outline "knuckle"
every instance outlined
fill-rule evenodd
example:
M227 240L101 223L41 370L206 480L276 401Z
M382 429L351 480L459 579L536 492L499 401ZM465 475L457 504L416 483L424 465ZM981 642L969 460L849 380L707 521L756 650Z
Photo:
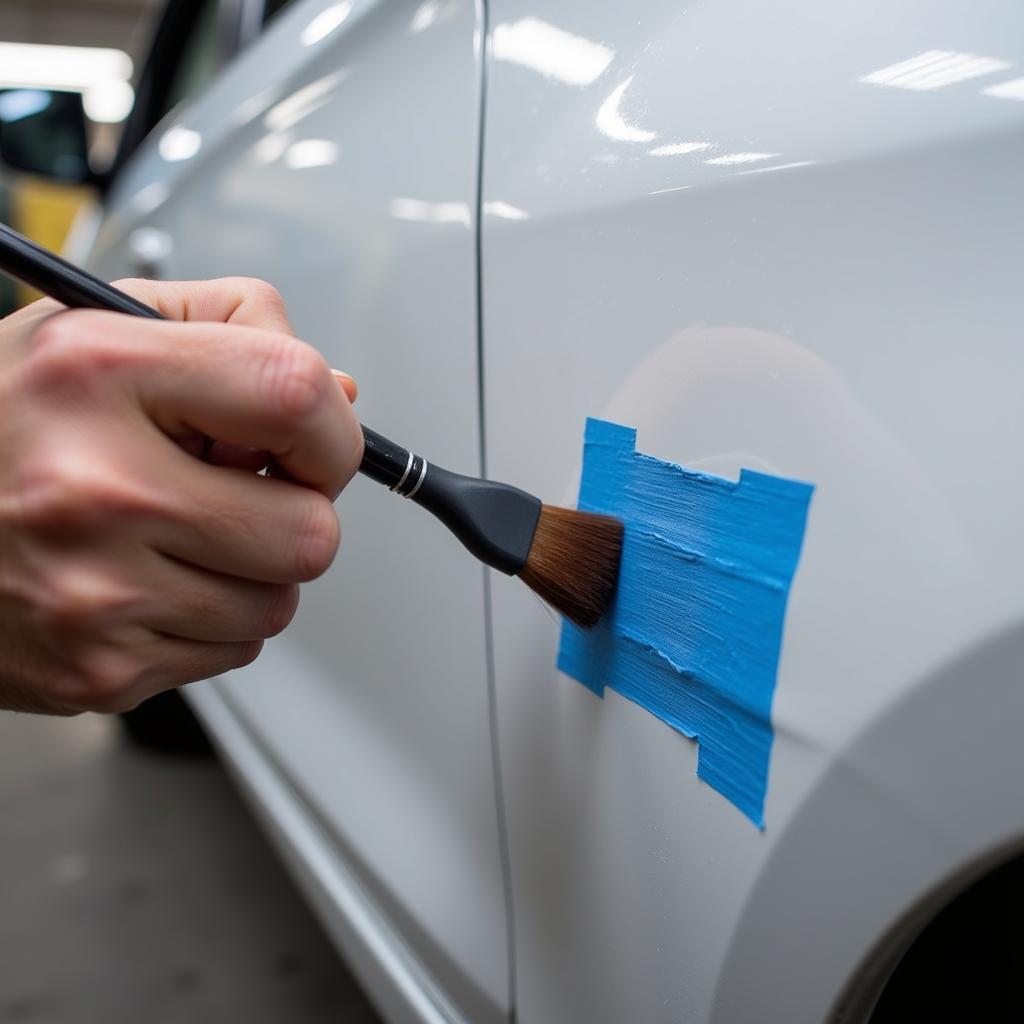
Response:
M315 499L311 501L304 521L296 531L294 542L294 563L298 581L304 582L317 578L325 572L334 560L340 541L340 525L333 505L324 497L310 496Z
M115 338L108 332L98 330L94 321L95 314L71 311L56 314L43 321L33 333L27 370L28 383L43 391L64 395L69 390L80 392L99 389L112 371L123 366L128 361L128 352L121 340Z
M108 530L127 519L157 512L160 502L141 485L116 472L92 452L67 448L40 454L23 466L19 475L21 516L26 526L42 532L72 535Z
M78 333L69 315L59 314L45 320L33 334L30 355L26 368L27 381L30 387L34 385L36 390L46 392L58 388L62 391L75 384L79 390L93 379L93 366L91 360L85 359L86 339L84 333Z
M32 334L32 352L41 352L56 349L63 349L76 343L81 334L76 325L78 319L73 313L64 311L50 316L40 322Z
M282 334L280 342L266 360L263 371L267 402L287 422L304 419L315 411L327 394L327 389L331 382L329 368L320 353L311 346Z
M241 277L234 279L241 291L252 298L254 302L280 310L284 310L284 300L277 288L265 280L258 278Z
M75 704L83 710L104 713L111 713L129 710L139 701L132 696L141 673L136 661L125 652L113 648L97 647L80 656L76 669L78 683Z
M42 625L56 635L91 633L128 605L130 601L126 594L104 574L90 570L65 570L42 582L38 592L36 609Z
M23 474L20 503L25 526L46 534L54 532L76 535L89 532L99 525L101 518L91 498L97 482L89 475L85 466L65 456L50 456L34 465Z
M297 610L299 601L299 589L297 585L284 585L273 589L272 596L266 607L261 625L261 635L266 638L270 638L279 634L290 624Z

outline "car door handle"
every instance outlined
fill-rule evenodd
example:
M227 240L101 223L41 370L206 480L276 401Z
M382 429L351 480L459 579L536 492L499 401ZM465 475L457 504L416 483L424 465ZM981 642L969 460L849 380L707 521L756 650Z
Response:
M142 226L132 231L128 239L128 251L132 272L137 276L145 278L159 279L164 276L173 248L171 236L165 231L149 226Z

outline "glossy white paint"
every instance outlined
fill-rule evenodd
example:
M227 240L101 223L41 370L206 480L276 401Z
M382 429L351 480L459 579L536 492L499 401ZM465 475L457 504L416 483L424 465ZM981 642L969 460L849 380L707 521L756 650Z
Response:
M558 501L575 495L584 417L596 414L638 427L641 451L733 477L744 464L817 484L787 620L774 714L776 734L763 834L695 775L696 746L612 691L601 701L553 668L558 625L514 582L493 580L493 618L502 777L511 854L518 1020L530 1024L567 1021L822 1021L861 960L901 912L942 879L1020 835L1024 798L1013 783L1024 766L1009 722L1020 722L1019 674L1024 597L1019 522L1024 415L1017 240L1024 211L1024 106L1008 97L1024 63L1023 26L1017 4L756 2L617 5L491 0L493 40L528 25L553 42L544 63L494 48L488 66L483 208L506 204L522 212L515 221L490 215L482 223L487 471ZM613 57L594 75L571 56L600 50Z
M420 958L401 936L346 859L331 836L254 737L223 688L197 683L186 690L189 700L202 717L238 784L257 812L267 832L330 935L373 996L377 1007L388 1021L411 1021L417 1024L449 1024L461 1016L421 966Z
M198 104L161 125L119 180L90 262L110 278L144 268L168 277L256 274L280 286L300 334L360 379L366 421L467 472L479 468L475 210L481 200L486 470L567 504L575 497L584 417L597 414L638 426L641 451L732 477L742 465L806 479L818 485L789 611L774 710L776 732L763 834L695 775L695 745L611 691L602 702L553 669L558 622L514 580L491 578L495 700L490 700L482 574L441 528L387 494L356 480L340 503L347 538L337 567L305 594L298 622L253 667L196 698L342 948L395 1021L516 1019L523 1023L820 1021L893 920L938 883L1021 838L1020 666L1024 653L1024 557L1017 525L1022 502L1018 235L1024 203L1024 33L1012 1L814 4L809 0L609 4L491 0L483 196L477 196L481 16L468 0L305 0L289 8ZM490 717L497 716L514 919L506 920ZM514 924L514 976L507 964L508 925Z
M280 288L297 332L361 382L358 410L367 423L462 472L480 470L475 244L480 65L477 12L471 0L444 0L428 20L424 3L298 3L196 104L156 130L120 181L91 263L110 277L153 265L168 279L252 274ZM485 644L483 571L433 519L360 477L338 502L346 543L329 575L305 589L298 617L252 668L222 681L225 699L374 902L449 1008L472 1021L504 1020L509 1002L506 917L495 798Z

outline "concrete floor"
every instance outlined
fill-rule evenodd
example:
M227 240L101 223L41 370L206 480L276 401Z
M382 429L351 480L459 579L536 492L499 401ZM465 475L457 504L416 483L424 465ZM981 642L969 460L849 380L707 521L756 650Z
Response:
M0 1021L39 1024L311 1024L375 1024L377 1018L287 878L220 765L214 758L182 759L147 753L125 743L117 721L95 716L54 719L0 712Z

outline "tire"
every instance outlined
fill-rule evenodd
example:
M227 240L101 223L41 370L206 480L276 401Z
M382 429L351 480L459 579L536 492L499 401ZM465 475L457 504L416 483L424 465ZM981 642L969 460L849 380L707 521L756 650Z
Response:
M120 716L127 738L139 747L169 755L186 756L212 756L213 749L197 718L179 693L173 689L150 698L131 711L124 713Z
M909 1021L983 1021L987 1024L1008 1024L1024 1020L1024 996L1021 991L1024 945L1019 924L1024 908L1024 857L1019 857L992 871L953 900L929 923L897 966L874 1010L869 1024L904 1024Z

